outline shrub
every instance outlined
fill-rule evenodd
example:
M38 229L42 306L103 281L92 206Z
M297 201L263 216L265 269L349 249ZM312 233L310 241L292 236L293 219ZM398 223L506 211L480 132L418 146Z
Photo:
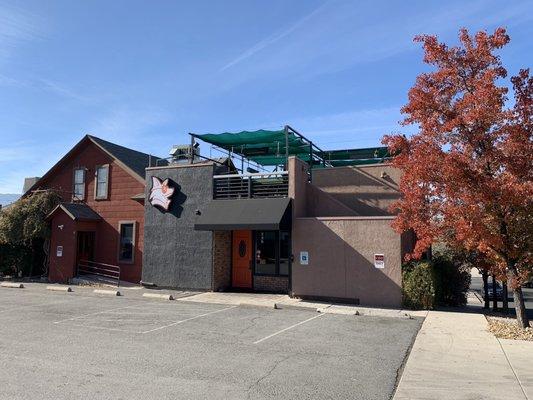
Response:
M22 276L36 275L44 272L43 264L46 256L43 247L50 235L49 223L45 218L61 200L60 195L53 191L45 191L36 193L20 199L7 209L0 211L0 273L9 275Z
M432 268L430 263L426 261L421 262L414 262L404 265L403 272L403 301L404 307L415 309L432 309L435 305L435 288Z
M468 268L462 266L461 262L455 260L444 254L434 256L430 262L426 261L422 261L409 263L403 266L403 303L404 307L414 309L431 309L437 306L463 306L466 304L467 294L470 284L471 277Z

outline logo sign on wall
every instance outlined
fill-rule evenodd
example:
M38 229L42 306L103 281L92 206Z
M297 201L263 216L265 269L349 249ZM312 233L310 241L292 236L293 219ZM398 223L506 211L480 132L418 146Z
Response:
M152 205L166 211L169 209L175 189L175 188L171 186L168 178L162 181L159 177L152 176L152 187L150 193L149 200Z

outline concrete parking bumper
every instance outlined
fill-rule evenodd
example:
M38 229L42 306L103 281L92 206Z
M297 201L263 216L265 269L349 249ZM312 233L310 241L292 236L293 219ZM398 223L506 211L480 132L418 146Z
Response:
M0 282L0 287L11 288L24 288L24 287L23 283L9 282L2 282L1 284Z

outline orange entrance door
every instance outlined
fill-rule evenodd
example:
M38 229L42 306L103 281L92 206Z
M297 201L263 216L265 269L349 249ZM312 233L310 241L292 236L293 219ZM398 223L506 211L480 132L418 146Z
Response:
M233 231L232 257L233 261L232 266L232 286L238 288L252 288L252 232L248 230Z

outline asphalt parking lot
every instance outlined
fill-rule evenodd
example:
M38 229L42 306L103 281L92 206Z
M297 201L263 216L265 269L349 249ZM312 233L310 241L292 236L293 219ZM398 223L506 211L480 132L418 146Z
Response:
M87 292L62 293L23 289L0 289L0 399L13 399L242 399L389 399L393 393L398 372L423 320L322 314L306 310L294 309L277 310L265 308L119 297L98 297Z

